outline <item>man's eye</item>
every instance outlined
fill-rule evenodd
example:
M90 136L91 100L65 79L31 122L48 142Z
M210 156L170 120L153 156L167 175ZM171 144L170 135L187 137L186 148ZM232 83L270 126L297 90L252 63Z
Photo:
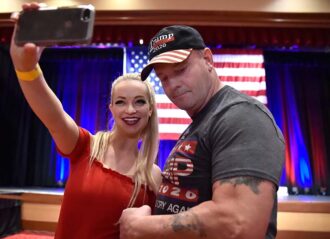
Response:
M184 72L185 68L184 67L182 68L176 69L175 72L176 74L180 74L180 73Z

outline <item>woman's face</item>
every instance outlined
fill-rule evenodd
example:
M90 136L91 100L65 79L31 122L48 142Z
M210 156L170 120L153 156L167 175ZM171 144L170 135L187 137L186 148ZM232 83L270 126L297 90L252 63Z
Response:
M116 130L120 131L121 136L123 134L129 137L139 137L139 136L148 123L149 117L151 116L152 112L149 100L147 87L143 82L135 80L125 80L117 83L114 87L112 94L112 101L110 105L110 109L112 113L116 126Z

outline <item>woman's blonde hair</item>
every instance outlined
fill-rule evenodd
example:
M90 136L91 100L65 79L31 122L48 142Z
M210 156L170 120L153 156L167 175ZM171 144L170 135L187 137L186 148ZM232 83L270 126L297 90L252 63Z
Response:
M146 86L148 94L148 102L152 111L152 113L146 126L143 130L140 136L141 143L136 164L135 162L136 169L133 176L134 184L133 192L129 202L128 207L133 207L142 185L145 187L150 186L155 191L157 190L155 181L152 174L153 165L157 156L159 142L158 133L158 119L155 98L155 94L151 85L148 81L142 81L140 75L129 73L131 74L126 74L117 78L112 84L110 99L111 104L114 88L120 82L128 80L136 80L142 82ZM110 131L100 131L95 136L91 151L90 162L91 164L96 158L102 162L108 149L112 134L116 127L115 123Z

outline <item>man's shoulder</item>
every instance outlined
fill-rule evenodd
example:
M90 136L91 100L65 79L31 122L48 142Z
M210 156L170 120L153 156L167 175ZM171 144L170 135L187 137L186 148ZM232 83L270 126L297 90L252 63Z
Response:
M254 98L239 91L230 86L226 85L215 95L215 99L211 103L213 107L212 112L217 113L221 111L226 111L232 107L235 106L242 104L259 104Z

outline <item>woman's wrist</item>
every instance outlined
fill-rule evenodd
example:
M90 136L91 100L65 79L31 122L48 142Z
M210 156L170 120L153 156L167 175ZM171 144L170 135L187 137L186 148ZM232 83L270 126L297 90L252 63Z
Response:
M15 69L16 74L18 79L22 81L33 81L39 77L41 74L42 76L42 71L38 63L35 68L33 70L29 71L19 71Z

